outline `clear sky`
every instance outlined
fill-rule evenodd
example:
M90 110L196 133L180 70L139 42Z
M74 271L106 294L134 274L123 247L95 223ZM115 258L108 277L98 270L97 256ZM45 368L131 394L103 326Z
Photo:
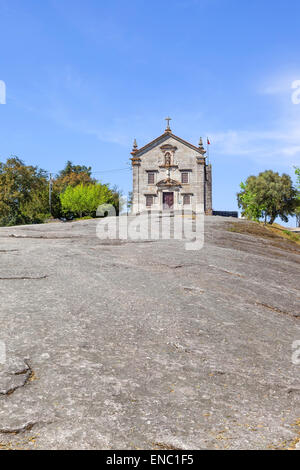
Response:
M300 106L292 103L292 82L300 79L300 0L168 0L0 0L0 79L6 83L7 92L6 105L0 105L0 161L16 154L28 164L36 164L50 172L58 172L67 160L92 166L95 176L102 181L118 185L126 194L131 188L131 175L128 163L134 137L141 146L161 134L165 128L164 118L169 114L172 118L172 132L197 145L200 136L210 136L214 186L214 210L235 210L239 183L250 175L269 169L293 174L293 165L300 164Z

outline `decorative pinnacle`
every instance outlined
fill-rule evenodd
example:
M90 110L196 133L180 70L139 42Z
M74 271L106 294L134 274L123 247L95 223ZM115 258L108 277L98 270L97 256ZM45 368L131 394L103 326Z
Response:
M167 132L171 132L170 124L170 120L171 122L172 118L168 117L164 119L167 121L167 126L165 130Z
M138 145L136 139L134 139L133 148L131 153L134 154L136 153L138 149Z
M133 146L133 148L131 152L132 158L136 158L135 155L137 154L138 150L138 145L136 139L134 139Z
M205 155L206 152L204 148L203 143L202 137L200 137L199 145L199 149L203 156L204 155Z

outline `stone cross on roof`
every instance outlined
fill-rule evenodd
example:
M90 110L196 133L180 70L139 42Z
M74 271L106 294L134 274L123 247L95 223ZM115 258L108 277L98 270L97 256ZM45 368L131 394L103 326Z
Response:
M170 121L173 119L169 117L165 118L165 119L167 122L167 126L166 131L170 131L169 132L171 131L170 126Z

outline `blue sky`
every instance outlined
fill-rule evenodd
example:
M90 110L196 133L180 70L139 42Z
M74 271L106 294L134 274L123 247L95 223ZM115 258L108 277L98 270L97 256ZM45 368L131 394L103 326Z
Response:
M91 165L98 179L118 185L126 194L131 188L131 175L128 164L133 138L141 146L161 134L165 128L164 118L169 114L172 118L172 132L197 145L200 136L210 136L214 186L214 209L219 210L235 210L239 182L267 168L293 175L293 165L300 164L300 106L292 103L292 82L300 79L299 34L300 0L159 0L113 0L106 2L99 0L0 0L0 80L5 81L7 89L6 105L0 105L0 160L4 160L13 153L29 164L37 164L50 172L58 172L68 159L78 164Z

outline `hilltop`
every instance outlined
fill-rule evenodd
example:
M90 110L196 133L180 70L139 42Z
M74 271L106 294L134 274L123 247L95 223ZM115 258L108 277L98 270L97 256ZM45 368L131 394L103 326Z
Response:
M300 366L292 363L292 343L300 338L300 245L273 233L267 236L264 227L258 230L250 222L216 217L205 217L205 245L201 251L186 251L183 241L101 241L96 236L96 220L58 224L0 228L1 339L7 346L7 364L0 367L0 443L3 448L79 449L239 449L295 448L299 440Z

